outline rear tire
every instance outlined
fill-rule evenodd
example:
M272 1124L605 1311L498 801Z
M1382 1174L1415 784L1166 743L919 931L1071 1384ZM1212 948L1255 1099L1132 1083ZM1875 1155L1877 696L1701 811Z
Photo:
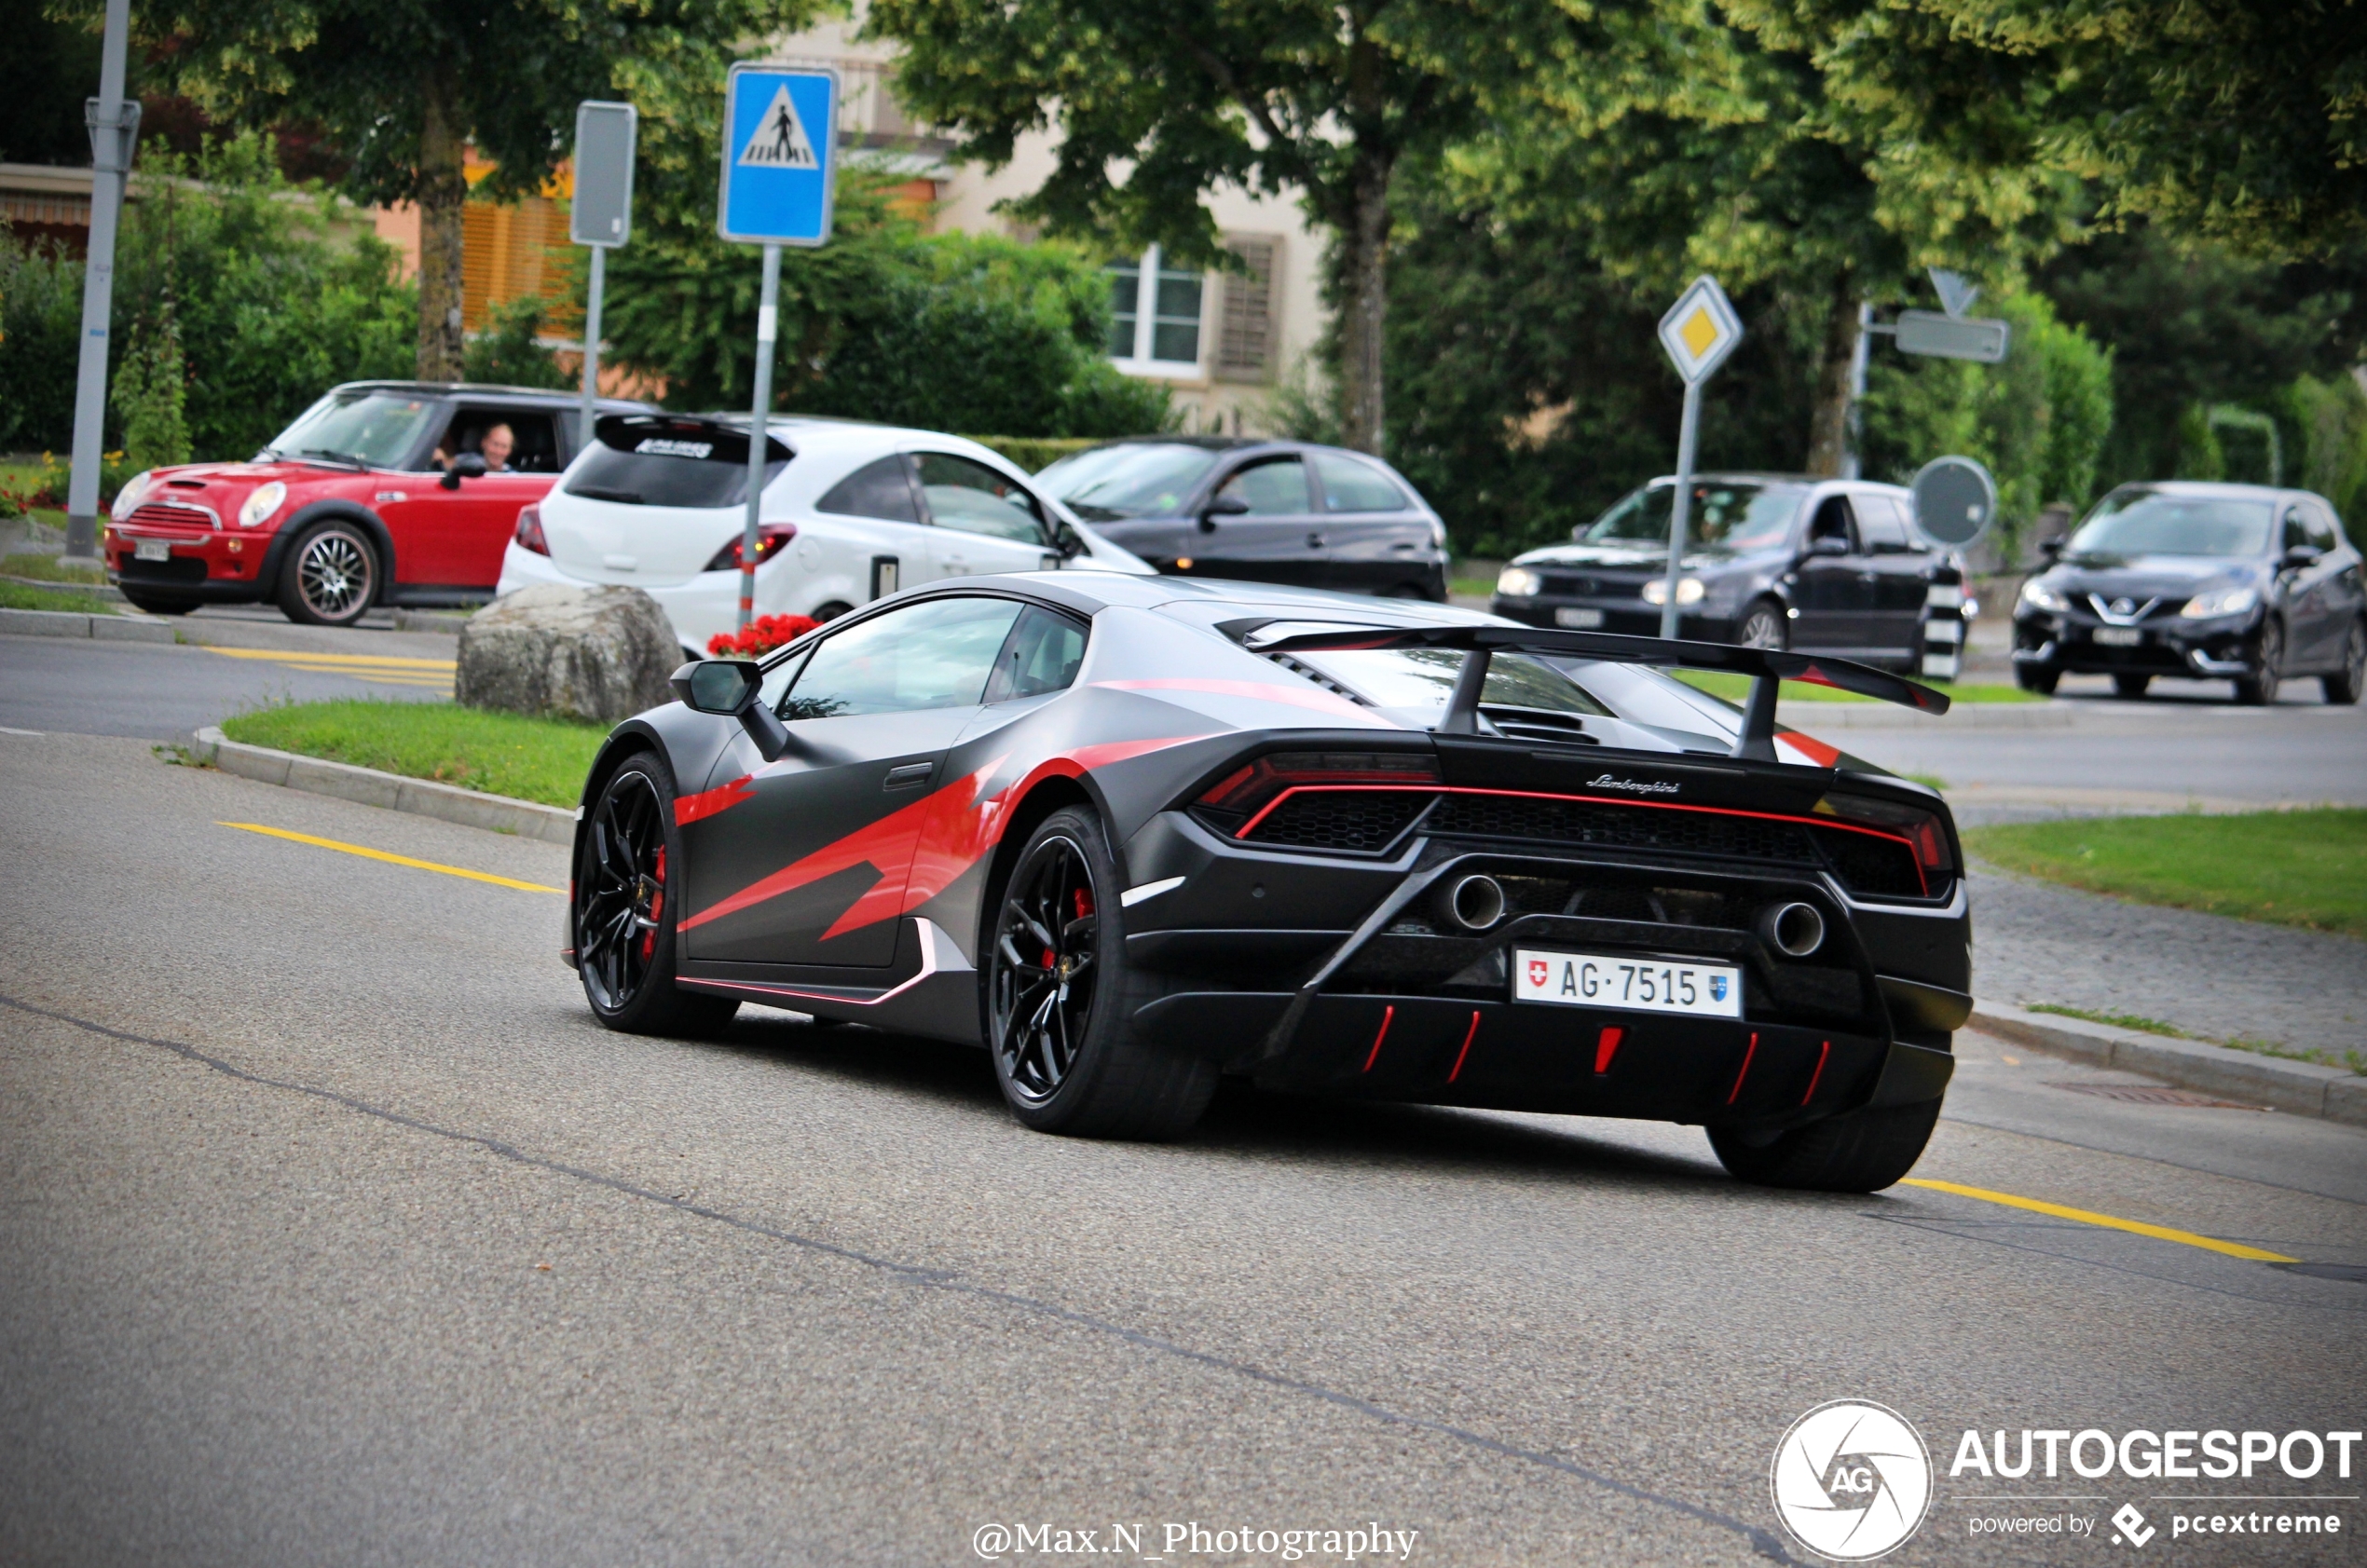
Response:
M1033 834L992 908L981 975L983 1014L996 1076L1014 1116L1033 1130L1076 1136L1156 1140L1180 1138L1200 1119L1216 1089L1220 1072L1206 1057L1154 1046L1133 1035L1132 1016L1157 993L1156 984L1127 961L1119 902L1120 880L1097 812L1070 806L1051 813Z
M2023 690L2045 696L2052 696L2057 689L2061 672L2054 668L2026 663L2018 663L2015 667L2016 683Z
M2113 676L2114 685L2116 695L2125 700L2140 700L2145 697L2152 678L2149 674L2117 674Z
M2278 700L2280 686L2284 653L2284 637L2280 623L2271 617L2264 622L2254 652L2254 674L2234 681L2235 699L2240 705L2272 706Z
M603 1026L622 1032L686 1038L711 1038L729 1025L740 1006L738 999L685 990L677 984L679 852L671 772L653 753L640 752L611 774L586 825L577 866L570 928L576 948L579 975L595 1016Z
M342 627L356 624L376 600L382 566L374 543L357 524L335 519L309 529L291 544L280 575L277 601L284 615L295 623Z
M2367 622L2354 620L2348 631L2340 670L2320 677L2325 701L2330 704L2351 705L2360 702L2363 686L2367 686Z
M1893 1185L1915 1166L1935 1127L1942 1102L1936 1099L1921 1105L1861 1110L1843 1113L1781 1134L1766 1144L1755 1147L1731 1129L1713 1128L1708 1132L1712 1146L1724 1166L1738 1179L1764 1186L1842 1193L1870 1193Z
M149 614L162 616L178 616L189 614L197 606L196 601L159 597L142 592L125 589L122 592L125 601L137 609Z

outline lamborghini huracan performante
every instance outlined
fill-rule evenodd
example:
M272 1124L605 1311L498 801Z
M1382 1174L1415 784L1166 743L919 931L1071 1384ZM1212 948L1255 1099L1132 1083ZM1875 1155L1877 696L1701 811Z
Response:
M1262 585L1074 572L978 578L906 592L825 624L763 661L696 661L674 675L679 701L619 725L586 781L567 952L601 1022L632 1032L712 1034L746 1002L986 1046L1012 1112L1042 1131L1164 1139L1189 1129L1227 1073L1288 1092L1702 1124L1728 1169L1754 1182L1857 1192L1891 1184L1920 1157L1951 1074L1950 1034L1969 1015L1969 920L1955 826L1938 795L1775 725L1778 679L1812 681L1938 713L1948 699L1895 675L1811 654L1518 626L1469 611ZM1662 673L1670 665L1751 677L1740 709Z

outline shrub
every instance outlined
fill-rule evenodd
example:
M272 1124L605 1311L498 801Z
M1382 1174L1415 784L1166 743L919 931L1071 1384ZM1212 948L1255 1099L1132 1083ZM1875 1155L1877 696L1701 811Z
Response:
M554 353L540 343L545 314L541 300L528 295L493 308L493 326L468 342L464 355L462 377L471 382L568 390L578 383L559 367Z
M70 448L77 365L83 267L46 241L16 239L4 219L0 221L0 451Z

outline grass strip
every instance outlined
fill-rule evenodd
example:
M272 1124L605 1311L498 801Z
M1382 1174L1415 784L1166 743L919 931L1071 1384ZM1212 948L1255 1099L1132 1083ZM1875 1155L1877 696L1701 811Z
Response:
M2028 1006L2027 1011L2065 1016L2173 1038L2194 1038L2177 1027L2163 1021L2137 1015L2087 1009L2050 1003L2038 1003Z
M67 567L57 555L33 552L19 552L0 558L0 575L20 578L99 586L105 586L104 566L95 563L88 567Z
M2367 938L2367 808L2328 808L2219 815L2182 814L2077 819L1976 827L1963 834L1970 852L2005 869L2124 899Z
M600 726L468 708L453 703L352 699L271 706L233 716L222 725L226 735L235 741L455 785L495 795L566 807L577 805L590 762L609 730Z
M24 584L0 581L0 608L64 611L79 613L116 614L116 602L94 593L60 589L55 590L29 586Z
M1957 702L1980 703L2024 703L2048 701L2044 697L2005 683L1977 683L1959 684L1938 681L1922 681ZM1704 692L1739 703L1746 698L1751 677L1725 672L1686 670L1670 672ZM1880 700L1810 683L1785 681L1779 694L1783 702L1864 703Z

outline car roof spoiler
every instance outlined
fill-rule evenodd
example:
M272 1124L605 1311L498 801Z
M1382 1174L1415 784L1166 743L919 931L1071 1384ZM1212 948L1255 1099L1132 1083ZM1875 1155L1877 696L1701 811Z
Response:
M1743 725L1732 754L1736 758L1778 761L1773 743L1778 684L1786 678L1838 689L1936 715L1948 713L1952 700L1928 687L1853 661L1688 640L1491 625L1353 629L1294 634L1260 644L1256 651L1276 653L1421 648L1463 650L1468 654L1438 729L1443 733L1476 733L1479 702L1493 653L1512 651L1635 664L1717 671L1748 675L1754 681L1743 711Z

